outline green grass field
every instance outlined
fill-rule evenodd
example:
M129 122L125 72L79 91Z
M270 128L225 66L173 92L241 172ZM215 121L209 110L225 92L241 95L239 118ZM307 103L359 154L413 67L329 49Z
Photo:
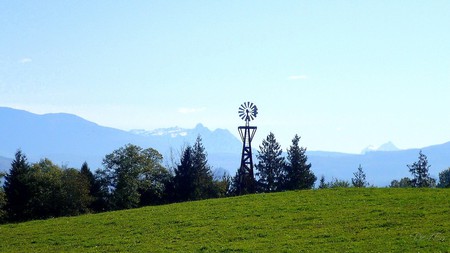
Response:
M311 190L270 194L261 194L230 198L183 203L90 215L4 225L0 226L0 252L195 252L312 252L450 252L450 189L350 189Z

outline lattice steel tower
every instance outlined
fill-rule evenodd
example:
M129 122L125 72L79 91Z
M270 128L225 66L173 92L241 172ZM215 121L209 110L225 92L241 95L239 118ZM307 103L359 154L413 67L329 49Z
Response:
M237 189L239 194L251 193L255 192L255 182L253 168L253 162L251 142L255 134L257 127L248 125L250 121L256 118L258 111L257 106L250 102L245 102L240 106L238 111L240 118L245 121L245 126L239 126L238 128L243 144L240 169L239 170L239 184Z

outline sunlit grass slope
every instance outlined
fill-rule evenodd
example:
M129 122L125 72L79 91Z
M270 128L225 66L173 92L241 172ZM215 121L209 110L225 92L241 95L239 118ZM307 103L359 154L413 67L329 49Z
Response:
M332 252L448 252L450 248L450 190L440 189L329 189L253 195L239 197L175 204L99 214L4 225L0 226L0 252L195 252L200 251L213 252L299 252L303 251Z

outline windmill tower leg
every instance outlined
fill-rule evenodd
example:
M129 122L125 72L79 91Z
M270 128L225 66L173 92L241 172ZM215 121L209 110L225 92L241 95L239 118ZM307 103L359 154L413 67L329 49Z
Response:
M253 165L253 160L251 142L255 133L257 128L253 126L242 126L238 128L243 144L240 169L239 174L239 194L252 193L256 191L255 187L255 183Z

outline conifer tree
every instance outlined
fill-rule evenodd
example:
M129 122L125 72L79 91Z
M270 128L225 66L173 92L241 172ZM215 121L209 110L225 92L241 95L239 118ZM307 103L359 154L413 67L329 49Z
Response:
M323 174L320 179L319 185L319 189L324 189L328 188L328 185L325 180L325 176Z
M176 200L181 201L185 201L193 199L193 193L195 188L193 183L195 179L195 174L193 166L193 151L191 146L187 146L182 153L181 160L180 158L180 163L174 171L175 172L174 179L175 196Z
M30 198L30 192L29 187L27 181L27 174L29 173L30 167L25 154L24 155L20 149L15 154L15 158L11 164L11 168L9 172L5 177L4 189L7 201L6 208L10 220L14 221L18 221L25 220L25 214L26 206Z
M410 165L406 165L408 166L410 172L414 177L411 181L413 187L430 187L434 185L435 184L435 180L430 177L429 172L429 168L432 166L428 164L427 156L422 153L420 150L419 155L419 160Z
M300 147L299 144L300 137L296 134L294 138L293 138L291 147L287 151L287 162L285 168L285 180L283 188L288 190L301 189L311 189L317 179L311 170L311 163L307 163L306 148Z
M180 163L175 170L174 182L175 192L179 201L196 200L214 197L213 182L213 176L210 167L207 162L207 155L200 136L198 136L193 147L187 146L183 152Z
M196 187L195 196L196 199L203 199L207 198L214 197L215 193L213 187L214 187L213 182L213 177L211 168L208 164L207 155L206 151L202 143L202 140L200 136L198 136L195 143L193 147L193 165L196 172L196 176L195 189Z
M355 188L356 187L362 188L367 186L366 176L363 170L361 165L359 165L358 170L357 172L353 173L354 177L352 179L352 184Z
M282 157L282 150L273 133L271 132L259 147L259 150L257 155L258 163L255 167L256 167L258 180L257 181L259 190L263 192L273 192L282 190L283 180L284 176L283 173L283 169L285 165L284 157Z

